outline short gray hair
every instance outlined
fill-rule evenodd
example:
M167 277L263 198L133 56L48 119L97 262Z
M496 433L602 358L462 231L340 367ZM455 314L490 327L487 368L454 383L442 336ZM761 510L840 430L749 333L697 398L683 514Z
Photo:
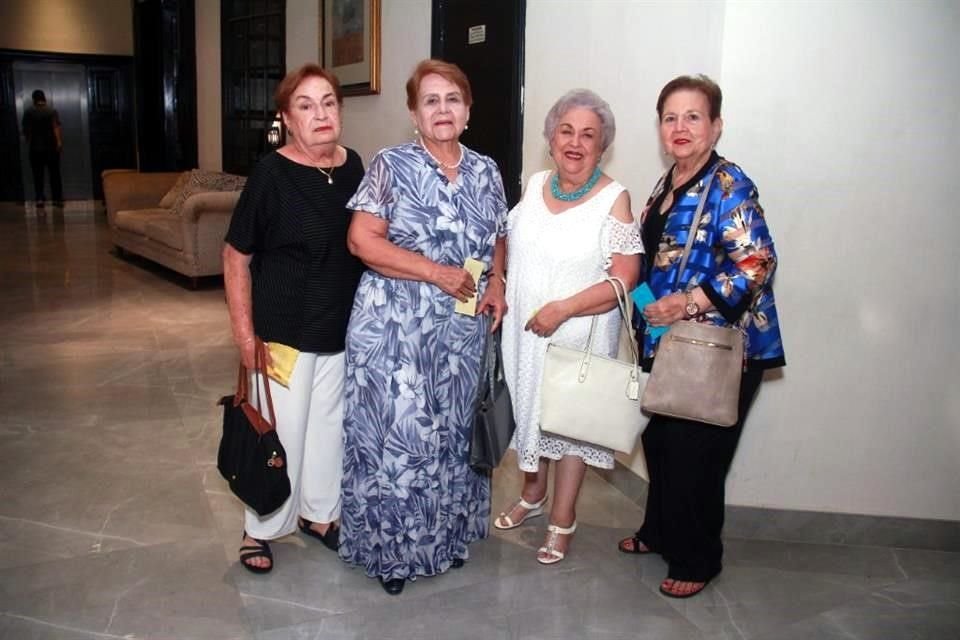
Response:
M543 134L549 145L562 117L573 108L585 108L595 112L601 123L601 154L613 143L616 131L615 119L609 104L592 91L588 89L573 89L561 97L550 109L545 118Z

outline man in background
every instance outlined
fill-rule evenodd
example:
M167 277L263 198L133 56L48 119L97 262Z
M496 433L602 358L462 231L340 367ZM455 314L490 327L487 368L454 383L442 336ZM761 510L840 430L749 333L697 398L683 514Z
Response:
M33 105L25 110L22 121L22 130L28 145L30 161L36 196L36 207L41 208L45 206L44 185L44 170L49 169L54 206L63 207L62 182L60 168L60 158L63 144L61 124L57 111L47 105L44 91L37 89L32 94Z

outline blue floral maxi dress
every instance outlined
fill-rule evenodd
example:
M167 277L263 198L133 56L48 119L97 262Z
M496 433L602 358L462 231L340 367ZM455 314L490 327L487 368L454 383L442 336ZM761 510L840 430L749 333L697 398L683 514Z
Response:
M368 576L392 579L444 573L455 558L468 558L467 544L488 535L490 479L469 467L469 439L488 318L453 313L455 299L430 283L392 278L368 269L359 284L347 332L344 440L343 501L339 557L364 568ZM422 147L409 143L380 151L347 208L371 213L389 222L387 237L392 243L442 264L461 266L469 256L492 266L495 240L505 234L506 206L500 174L493 160L465 148L457 180L451 184ZM488 278L485 273L477 287L483 292Z

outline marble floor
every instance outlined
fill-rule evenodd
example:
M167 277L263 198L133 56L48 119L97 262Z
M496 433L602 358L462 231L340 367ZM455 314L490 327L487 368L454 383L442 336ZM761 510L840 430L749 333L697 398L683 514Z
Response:
M727 539L726 570L704 593L691 600L670 600L656 592L666 568L660 558L619 555L614 543L640 522L642 510L597 475L589 473L581 500L580 524L570 556L558 566L542 567L533 558L545 527L543 518L475 544L465 568L408 585L401 597L387 597L376 582L349 568L315 542L296 535L275 544L276 569L265 577L250 575L234 562L241 529L240 509L214 468L219 426L217 401L235 382L235 352L231 346L221 284L215 280L192 292L177 276L141 260L113 256L103 214L89 203L69 203L67 208L39 214L30 207L0 205L0 587L0 638L13 640L160 639L599 639L952 639L960 638L960 554L924 550L789 543L772 540ZM517 475L507 462L494 478L495 508L503 506L517 491Z

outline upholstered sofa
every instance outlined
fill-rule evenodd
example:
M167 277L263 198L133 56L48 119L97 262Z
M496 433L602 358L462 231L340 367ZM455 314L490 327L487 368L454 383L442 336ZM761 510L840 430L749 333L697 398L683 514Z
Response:
M231 216L246 178L229 174L203 171L142 173L132 170L104 170L102 177L105 202L113 243L121 253L128 252L142 256L167 267L191 279L191 285L196 287L198 277L222 274L221 249Z

